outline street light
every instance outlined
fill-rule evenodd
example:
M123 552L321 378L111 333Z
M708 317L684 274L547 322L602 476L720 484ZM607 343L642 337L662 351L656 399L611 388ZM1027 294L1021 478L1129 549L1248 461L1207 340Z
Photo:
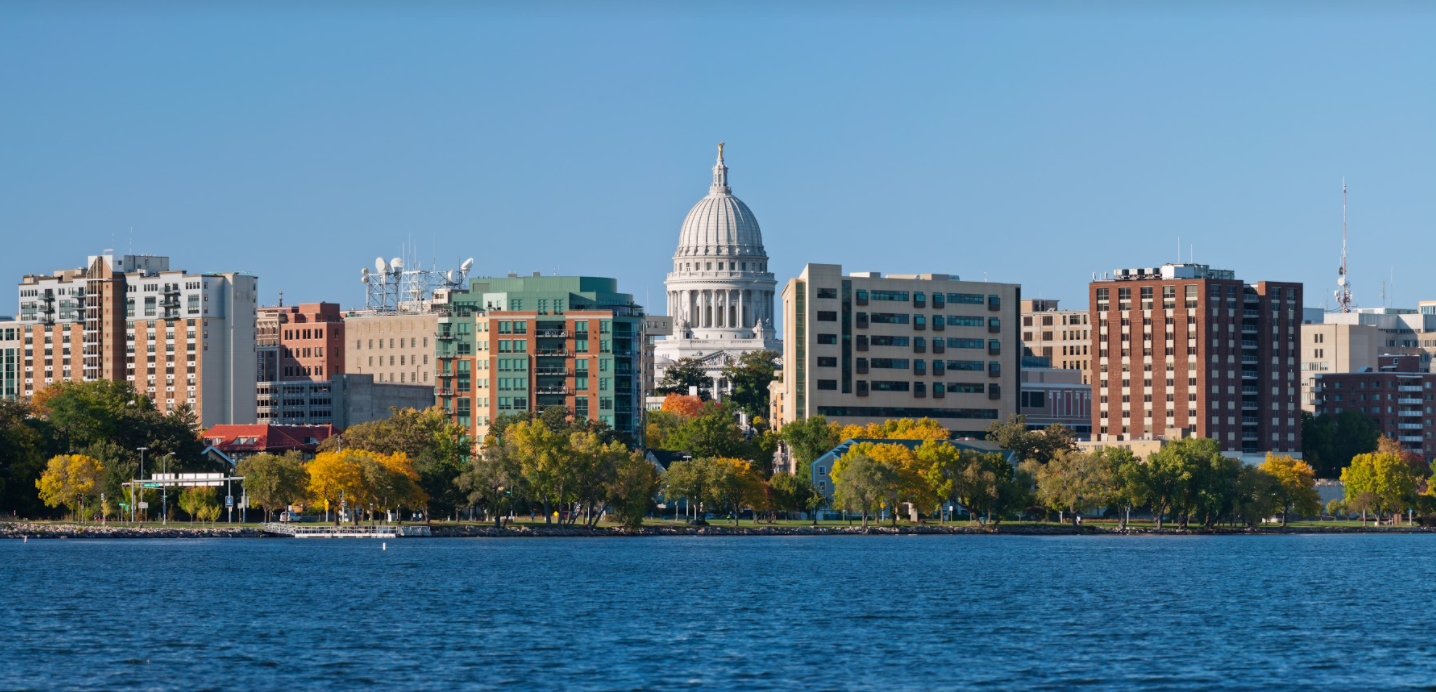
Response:
M141 446L136 449L140 452L140 458L139 475L140 487L139 498L143 499L143 474L144 454L148 447ZM132 522L135 522L139 501L141 500L134 500L132 503Z
M162 524L167 526L167 495L168 479L166 478L162 485ZM163 456L165 472L163 472L167 477L167 464L168 460L175 453L171 452Z

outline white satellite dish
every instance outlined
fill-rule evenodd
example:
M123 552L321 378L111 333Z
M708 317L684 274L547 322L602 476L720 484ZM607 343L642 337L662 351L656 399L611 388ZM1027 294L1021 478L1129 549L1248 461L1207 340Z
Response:
M462 263L460 270L462 273L467 274L474 264L474 258L469 258Z
M456 273L454 270L447 270L445 274L447 281L451 283L455 281Z
M397 272L402 270L404 264L402 258L395 257L390 260L390 266L393 271Z
M382 274L388 272L388 266L382 257L378 257L375 261L375 267L378 272Z
M366 267L365 267L361 269L361 274L367 275L370 273L368 268Z
M1346 276L1340 276L1337 281L1338 286L1345 286L1347 282Z
M370 276L367 271L361 275L361 282L366 284L369 282Z

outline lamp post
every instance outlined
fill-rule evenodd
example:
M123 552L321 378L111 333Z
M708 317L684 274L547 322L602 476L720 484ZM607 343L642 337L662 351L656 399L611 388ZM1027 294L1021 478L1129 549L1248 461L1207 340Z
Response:
M141 446L136 449L140 452L139 480L140 482L139 499L135 500L132 507L132 522L135 521L139 503L143 497L143 474L144 454L148 447Z
M167 526L167 495L168 479L166 478L162 483L162 524ZM164 464L164 473L167 477L167 464L168 460L175 453L171 452L163 456Z

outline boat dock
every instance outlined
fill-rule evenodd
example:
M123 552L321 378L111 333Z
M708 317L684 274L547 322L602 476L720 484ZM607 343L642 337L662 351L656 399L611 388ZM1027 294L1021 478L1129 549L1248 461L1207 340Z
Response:
M266 534L299 538L388 538L411 537L428 537L433 536L429 526L371 525L347 525L274 523L270 522L262 524L262 529Z

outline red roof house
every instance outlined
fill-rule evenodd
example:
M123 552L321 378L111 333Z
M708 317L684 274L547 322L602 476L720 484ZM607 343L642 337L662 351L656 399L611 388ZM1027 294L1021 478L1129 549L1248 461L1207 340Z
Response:
M214 426L203 433L202 437L207 444L232 459L261 453L282 454L292 450L308 455L316 454L320 443L337 432L332 425L228 424Z

